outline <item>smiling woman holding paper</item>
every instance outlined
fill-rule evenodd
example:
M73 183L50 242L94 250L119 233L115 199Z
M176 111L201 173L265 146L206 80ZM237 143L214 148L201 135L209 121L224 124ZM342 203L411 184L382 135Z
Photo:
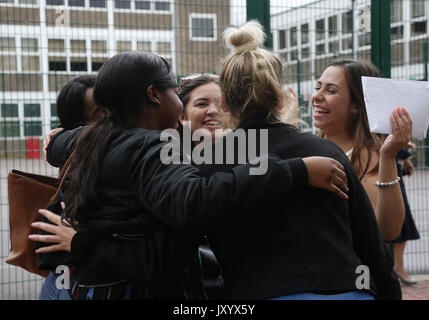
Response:
M380 73L376 67L368 62L348 60L340 60L330 64L324 72L317 83L312 99L314 122L314 126L320 129L322 136L338 144L351 160L372 203L381 233L385 240L395 239L400 233L404 218L404 205L400 188L395 159L398 151L410 141L412 136L412 121L407 111L403 108L397 108L390 117L393 132L383 141L382 137L370 132L364 99L361 80L361 76L380 77Z

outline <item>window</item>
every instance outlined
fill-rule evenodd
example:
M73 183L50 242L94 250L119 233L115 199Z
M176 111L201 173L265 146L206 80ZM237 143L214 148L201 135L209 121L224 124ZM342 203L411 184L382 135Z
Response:
M331 16L328 21L329 27L329 36L332 37L336 36L337 34L337 27L338 29L337 22L337 16Z
M90 7L99 8L106 8L106 0L89 0L89 5Z
M131 7L131 1L129 0L115 0L115 8L118 9L130 9Z
M91 46L92 54L107 54L107 42L103 40L92 40L91 42Z
M352 32L353 30L353 13L352 11L348 11L348 12L342 14L342 26L343 34L347 34Z
M424 34L427 32L427 25L426 21L419 21L411 24L411 36L414 36Z
M41 108L40 104L24 104L24 136L41 136L42 134Z
M213 41L217 40L217 18L216 14L204 14L190 13L190 33L191 31L190 39L194 41Z
M291 47L297 46L297 27L294 27L290 29L290 43Z
M391 40L394 40L403 39L404 33L404 27L402 26L396 26L398 27L391 28Z
M18 113L18 104L0 104L0 113L1 117L0 126L0 137L20 137L20 131Z
M392 65L396 66L403 65L404 63L405 58L404 55L404 43L395 43L397 44L393 44L391 49L392 59Z
M87 61L86 57L71 57L70 60L70 71L76 71L80 72L87 71Z
M74 7L72 6L77 7L85 7L85 0L68 0L68 5Z
M320 44L316 45L316 55L324 55L325 53L325 43Z
M400 22L402 21L402 8L403 0L391 0L391 23Z
M39 51L38 46L38 39L32 38L21 38L21 65L22 71L40 71L40 65L38 51Z
M37 5L38 4L38 0L18 0L18 3L23 4L33 5Z
M279 38L279 49L283 49L287 48L286 34L286 30L279 30L279 34L278 32Z
M302 25L301 26L301 44L305 44L309 43L309 24L307 23Z
M135 2L135 8L138 9L145 10L149 10L151 9L150 2L151 1L147 1L137 0Z
M298 50L294 49L296 50L292 50L290 53L290 57L291 61L299 60L298 59Z
M360 33L358 37L359 41L359 47L363 47L366 46L371 45L371 34L367 32L365 33Z
M329 42L329 53L335 53L339 52L339 41L333 41Z
M412 0L414 1L410 1L411 7L411 18L416 18L425 16L425 2L422 0Z
M168 2L162 1L162 2L160 1L156 1L155 4L155 10L160 11L169 11L170 9L170 3Z
M40 71L40 67L39 56L22 56L21 59L21 63L22 71Z
M323 19L316 21L316 40L321 40L325 38L325 20Z
M149 41L137 41L137 50L140 51L148 51L148 52L152 51L151 44L151 42Z
M169 42L157 42L157 53L161 54L165 54L170 55L171 53L171 43Z
M65 43L63 39L48 39L48 59L49 71L66 71L67 69L66 57L65 48Z
M310 56L310 48L308 47L303 47L301 50L301 58L304 59L309 58Z
M75 53L86 54L86 41L84 40L70 40L70 47L71 53Z
M15 43L15 38L9 37L3 37L1 38L0 39L0 70L5 71L17 71L17 66Z
M347 38L342 39L342 50L345 51L350 50L352 49L352 45L353 45L352 39L351 37L347 37Z
M46 0L46 5L64 5L64 0Z
M118 53L122 52L131 51L132 47L132 45L131 41L117 41L116 44L116 50Z
M59 123L59 119L58 119L56 103L51 103L50 105L51 113L50 111L51 119L51 129L54 129L58 127Z
M91 61L92 70L93 72L98 71L107 60L107 58L92 57L92 63Z

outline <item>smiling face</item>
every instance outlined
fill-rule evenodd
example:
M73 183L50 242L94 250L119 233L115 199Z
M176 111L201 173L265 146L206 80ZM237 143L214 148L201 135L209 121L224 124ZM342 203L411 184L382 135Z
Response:
M208 135L209 133L215 139L215 129L223 129L221 120L218 109L221 93L220 86L213 82L211 82L199 86L190 93L189 101L185 107L185 113L180 118L181 123L184 124L184 121L189 121L191 126L191 131L193 132L198 129L206 130Z
M354 111L351 103L350 92L345 76L344 68L340 66L330 66L325 70L317 83L312 99L314 125L323 131L327 136L336 134L342 132L348 132L348 128Z

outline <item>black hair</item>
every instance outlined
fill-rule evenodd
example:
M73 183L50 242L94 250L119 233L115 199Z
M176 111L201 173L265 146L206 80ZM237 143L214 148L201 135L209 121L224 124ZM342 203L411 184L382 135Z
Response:
M87 90L94 87L96 78L96 75L83 75L74 78L67 83L62 89L59 95L58 95L56 104L58 117L60 121L60 126L66 130L70 130L85 124L85 112L84 95Z
M70 167L70 184L66 196L64 217L74 228L79 229L80 225L89 219L88 213L95 211L98 206L96 184L98 179L101 162L111 141L127 128L134 127L142 109L148 100L146 92L148 87L152 85L161 90L177 87L177 81L175 76L166 60L152 53L135 51L121 53L109 59L98 72L93 92L95 103L103 110L102 115L83 131L77 141L74 158Z

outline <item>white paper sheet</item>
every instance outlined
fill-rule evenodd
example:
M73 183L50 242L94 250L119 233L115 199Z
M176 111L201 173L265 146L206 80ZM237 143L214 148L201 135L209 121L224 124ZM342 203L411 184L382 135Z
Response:
M394 109L398 107L405 107L412 119L413 123L413 138L420 139L426 138L427 132L429 125L429 82L423 81L396 80L373 77L362 77L362 82L364 94L364 98L371 132L377 133L388 134L392 133L392 127L389 119Z

